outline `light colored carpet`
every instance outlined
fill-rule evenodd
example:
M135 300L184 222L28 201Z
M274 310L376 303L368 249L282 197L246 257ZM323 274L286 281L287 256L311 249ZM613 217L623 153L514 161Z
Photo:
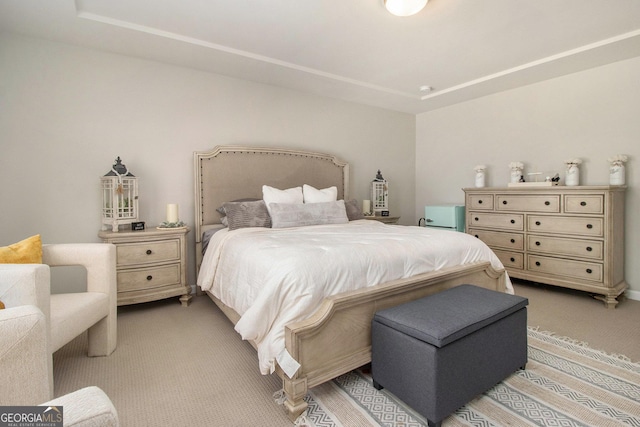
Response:
M263 376L259 373L256 352L249 344L241 340L230 323L207 296L193 298L191 306L184 308L174 299L118 308L118 348L110 357L86 358L86 336L81 336L54 354L55 396L61 395L89 385L98 385L109 395L118 411L123 426L292 426L282 408L274 403L272 396L282 386L277 376ZM612 353L628 354L635 361L640 360L640 340L638 336L640 301L625 300L614 310L606 310L603 304L582 294L574 295L532 286L516 284L516 293L529 298L529 325L588 342L592 347Z
M521 281L513 280L516 294L529 299L528 314L528 325L544 330L553 332L560 336L565 336L588 343L593 349L600 349L609 353L620 354L629 357L632 361L640 363L640 301L627 299L623 299L615 309L606 309L603 302L591 297L584 292Z
M183 307L174 299L118 308L118 346L115 352L107 357L90 358L86 356L86 335L81 336L54 354L54 384L56 397L88 385L95 385L103 389L111 399L119 414L121 425L127 427L158 426L256 426L279 427L292 425L282 409L275 404L271 395L283 386L277 376L264 376L259 373L256 351L248 343L241 340L226 317L222 314L207 296L193 298L190 307Z

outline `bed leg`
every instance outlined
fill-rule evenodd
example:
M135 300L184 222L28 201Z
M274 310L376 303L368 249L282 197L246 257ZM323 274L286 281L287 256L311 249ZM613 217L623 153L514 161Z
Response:
M308 404L304 400L308 390L307 381L307 377L302 378L290 379L283 379L283 387L286 398L284 405L291 421L295 421L307 408Z

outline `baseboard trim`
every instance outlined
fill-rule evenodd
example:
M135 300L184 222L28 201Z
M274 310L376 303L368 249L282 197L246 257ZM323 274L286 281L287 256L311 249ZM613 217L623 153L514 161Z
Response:
M639 300L640 302L640 291L628 290L625 293L626 298L634 300Z

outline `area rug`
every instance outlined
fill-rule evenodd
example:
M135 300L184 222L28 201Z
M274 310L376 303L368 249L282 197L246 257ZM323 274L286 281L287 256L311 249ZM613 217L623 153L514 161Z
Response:
M558 338L549 333L528 329L528 362L525 370L518 371L444 420L443 426L640 426L640 365L632 362L623 356L609 355L567 338ZM332 381L314 388L307 394L308 410L296 423L301 426L330 427L366 427L373 426L410 427L427 426L427 421L385 390L378 391L373 387L370 375L366 371L356 370L341 376Z

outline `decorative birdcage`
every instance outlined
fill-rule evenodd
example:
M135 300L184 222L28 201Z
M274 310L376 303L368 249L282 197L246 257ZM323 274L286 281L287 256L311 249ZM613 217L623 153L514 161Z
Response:
M379 169L375 178L371 183L371 200L373 211L376 215L385 216L389 216L388 193L388 183L383 177Z
M127 169L118 156L111 170L101 178L102 198L102 218L103 230L107 230L110 225L113 232L118 232L120 224L130 224L137 221L139 217L138 204L138 179L131 173Z

